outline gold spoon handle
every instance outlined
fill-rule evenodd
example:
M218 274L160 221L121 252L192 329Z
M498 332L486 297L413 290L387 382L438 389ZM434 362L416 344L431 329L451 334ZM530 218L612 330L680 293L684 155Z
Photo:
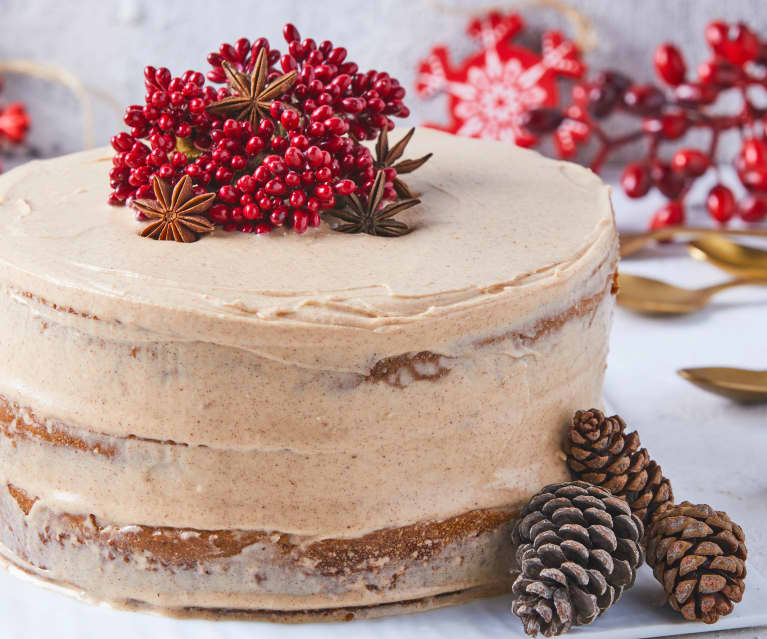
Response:
M620 247L620 254L623 258L639 251L651 242L670 239L678 235L708 236L739 235L757 237L767 237L767 229L763 228L755 229L725 229L721 230L701 227L693 227L674 226L638 234L627 234L621 236Z
M737 278L718 285L713 285L699 290L709 297L721 291L738 286L751 285L767 285L767 278Z

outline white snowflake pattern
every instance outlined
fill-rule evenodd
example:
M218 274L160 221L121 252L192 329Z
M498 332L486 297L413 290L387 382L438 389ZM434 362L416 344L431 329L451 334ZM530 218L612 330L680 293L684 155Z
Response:
M464 121L456 133L460 135L520 143L533 142L534 138L521 127L521 118L526 112L543 104L549 98L546 90L534 82L530 71L533 67L525 69L516 57L502 63L495 50L491 49L487 53L485 67L473 67L468 70L466 83L449 83L448 90L459 100L455 108L455 115Z

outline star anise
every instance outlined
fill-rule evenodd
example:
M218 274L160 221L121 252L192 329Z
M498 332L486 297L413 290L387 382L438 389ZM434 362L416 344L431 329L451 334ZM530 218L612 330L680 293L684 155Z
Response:
M195 242L200 234L212 232L215 228L208 219L199 215L211 207L216 193L206 193L194 196L191 177L185 175L172 190L168 182L153 175L153 186L156 200L138 199L134 200L134 206L152 221L141 233L141 236L161 240L171 240L181 242Z
M331 210L330 214L346 222L333 230L348 233L366 233L372 235L394 237L405 235L409 232L408 226L401 222L393 219L394 216L420 203L418 199L397 200L381 208L385 184L385 174L383 170L379 170L377 174L369 196L364 203L355 193L348 196L349 208Z
M416 129L412 127L405 136L390 149L389 146L387 129L384 127L381 131L375 148L376 154L374 168L379 169L394 168L398 175L410 173L421 167L433 154L429 153L421 158L404 160L397 162L403 154ZM393 185L398 195L402 198L411 199L415 197L409 187L397 176L394 180Z
M266 87L266 82L269 64L266 47L261 47L251 75L240 72L232 64L225 60L221 64L228 81L229 88L237 94L223 99L208 106L209 112L239 120L249 120L255 128L261 119L269 117L270 109L273 100L290 89L296 81L297 73L292 71L277 78Z

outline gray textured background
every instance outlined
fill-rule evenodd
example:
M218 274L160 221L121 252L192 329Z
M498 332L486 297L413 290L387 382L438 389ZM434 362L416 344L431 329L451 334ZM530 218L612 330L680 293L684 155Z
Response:
M59 64L75 73L88 86L110 95L122 106L143 100L142 67L148 64L167 66L176 74L188 68L207 70L206 53L243 35L253 39L263 34L282 46L281 26L287 19L297 24L303 35L342 43L361 68L385 68L408 88L412 123L444 120L445 103L439 98L426 103L413 94L415 66L435 42L448 43L456 61L476 45L464 35L466 9L489 6L481 0L442 0L443 4L460 10L442 11L429 0L283 0L274 3L261 0L232 0L215 2L199 0L78 0L72 3L53 0L0 0L1 20L0 60L22 58ZM689 62L696 64L708 56L701 32L711 18L743 19L767 34L767 0L570 0L593 20L599 36L599 46L587 59L594 68L609 66L629 71L640 81L652 78L651 55L658 42L670 39L682 45ZM83 144L77 103L67 91L39 81L7 76L0 101L25 100L34 120L27 148L16 152L6 166L32 155L50 156L79 149ZM96 144L104 144L122 125L118 113L105 101L94 97ZM553 25L567 28L567 22L550 9L527 8L528 36L536 43L538 32ZM513 2L499 3L502 7L516 6Z

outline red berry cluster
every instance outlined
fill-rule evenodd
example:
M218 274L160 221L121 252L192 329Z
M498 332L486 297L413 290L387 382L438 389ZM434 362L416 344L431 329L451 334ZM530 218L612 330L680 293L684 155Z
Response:
M747 194L738 202L732 187L718 182L707 195L706 206L712 218L723 225L736 216L746 222L758 222L767 217L767 110L753 102L751 87L767 88L767 45L746 25L713 21L706 27L705 36L712 52L711 59L699 65L694 76L690 78L684 58L676 46L667 42L657 47L653 59L656 73L668 89L652 84L634 84L627 76L615 71L603 71L592 80L574 86L572 104L563 109L537 109L528 114L525 125L534 133L552 133L560 156L574 155L577 145L596 139L597 149L590 166L598 172L613 150L644 139L646 151L641 159L626 166L621 179L622 188L630 198L641 198L654 187L669 200L651 219L650 228L684 224L685 220L685 199L694 183L716 163L720 137L723 132L736 130L743 136L741 149L734 163L741 184L734 188ZM600 121L618 111L641 119L638 129L615 136L608 133ZM663 144L676 143L692 130L704 130L710 133L707 148L680 147L664 159L660 153ZM741 105L736 113L711 112L721 93L733 91L741 95Z
M175 184L183 175L191 157L211 147L211 131L221 126L220 119L210 115L206 110L209 104L228 95L228 91L204 86L204 75L188 69L181 77L173 77L168 68L147 66L144 71L146 93L144 105L131 105L126 110L123 121L132 131L119 133L112 138L111 143L116 153L113 159L113 168L110 172L110 184L113 190L109 199L110 204L120 204L131 198L147 198L152 196L151 177L156 175ZM211 174L194 183L203 186L212 180Z
M22 143L25 138L30 124L30 120L24 104L18 102L8 104L4 107L0 106L0 147L6 142L13 145ZM2 82L0 82L0 91L2 88ZM0 172L3 168L0 164Z
M402 102L405 92L396 79L378 70L359 74L357 64L346 61L346 50L327 41L301 40L295 27L289 24L283 29L289 52L283 55L263 37L252 43L243 37L234 44L222 44L217 53L208 54L208 80L218 83L228 80L222 65L225 60L241 73L252 74L260 51L265 50L268 63L267 86L285 73L296 71L297 81L270 106L268 116L260 118L255 125L249 120L222 119L207 107L237 91L233 87L213 89L199 72L188 71L179 78L172 78L168 70L148 67L145 73L147 92L144 106L134 105L126 110L125 121L132 131L116 135L111 141L116 153L110 177L113 190L109 203L118 204L137 198L151 197L151 181L154 174L175 184L184 174L191 176L197 192L216 192L217 198L207 214L213 223L228 231L265 233L282 226L300 233L320 223L320 213L335 207L338 196L367 195L373 185L376 169L372 154L358 141L377 137L381 130L394 128L391 117L406 117L410 113ZM385 199L395 199L396 170L387 170ZM279 62L282 72L274 67Z
M347 50L342 47L335 47L331 41L326 40L318 44L311 38L301 40L299 32L293 24L286 24L282 33L288 46L288 53L280 55L279 51L270 49L267 39L260 39L251 46L247 39L242 39L233 44L222 44L218 53L208 54L208 61L213 68L207 75L210 81L220 83L225 81L225 75L221 66L223 60L229 61L239 69L248 72L252 70L257 54L262 47L267 47L270 66L279 63L283 73L298 72L298 81L281 99L305 114L311 114L316 122L326 119L314 116L315 110L326 107L325 111L337 114L347 122L351 135L358 140L375 139L381 129L394 127L391 117L407 117L410 111L402 102L406 92L396 79L383 72L372 70L363 74L356 63L346 60ZM272 79L280 74L271 70Z

